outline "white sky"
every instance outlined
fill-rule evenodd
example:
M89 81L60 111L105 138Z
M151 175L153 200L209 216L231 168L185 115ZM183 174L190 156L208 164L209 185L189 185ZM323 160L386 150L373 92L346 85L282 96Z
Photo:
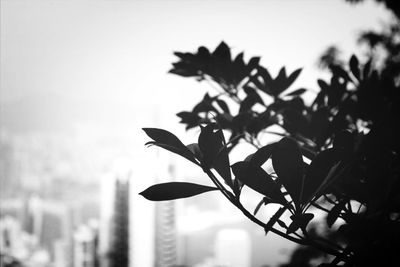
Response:
M292 88L305 87L316 90L316 80L321 74L316 67L316 59L327 46L337 44L347 57L354 51L358 51L355 39L360 30L379 27L380 23L388 18L388 13L373 1L366 1L362 4L353 6L341 0L320 1L314 0L271 1L209 0L142 1L136 0L0 0L1 43L0 52L0 112L4 111L5 103L16 102L20 98L36 101L32 108L21 109L18 114L27 122L37 110L44 109L41 114L38 110L35 118L41 120L43 114L55 112L42 118L62 123L76 118L67 116L76 109L71 102L57 103L64 98L79 100L84 108L77 112L86 113L84 124L93 120L96 125L85 125L79 134L92 141L94 135L105 134L123 142L130 141L135 142L135 148L122 144L129 151L146 151L143 145L148 139L140 129L144 127L156 127L165 128L175 133L186 144L197 140L196 133L186 134L175 113L190 109L200 100L208 88L207 84L199 84L194 80L167 74L172 62L176 60L173 51L196 51L198 46L205 45L212 50L224 39L236 54L244 50L247 57L262 56L262 62L274 76L283 64L291 71L299 67L305 67ZM127 139L119 138L123 133ZM100 122L102 130L96 126ZM59 114L61 108L65 113Z
M145 150L144 143L147 139L143 133L137 134L142 127L165 127L175 132L185 142L185 134L175 115L179 111L191 109L203 95L207 86L201 86L194 80L166 74L175 58L172 51L194 51L202 44L213 50L223 39L233 48L234 54L244 51L247 57L262 56L262 62L274 75L284 64L290 72L299 67L305 67L294 87L316 88L316 80L319 76L315 63L318 57L327 46L334 44L339 46L346 56L358 50L355 42L357 34L360 30L378 26L388 15L384 9L371 0L353 7L342 0L243 1L237 0L178 0L161 1L117 0L113 1L89 0L0 0L0 38L0 104L13 102L20 98L38 95L43 98L43 105L47 105L45 96L57 94L85 102L87 110L95 110L94 114L102 114L92 120L102 120L105 113L114 120L123 117L121 123L130 124L136 135L130 135L133 140L140 135L140 145L137 149ZM86 134L90 137L96 130L89 127Z
M144 127L161 127L172 131L186 143L195 141L196 136L186 134L175 113L185 110L190 110L204 94L208 88L206 84L201 85L194 80L166 74L176 59L172 51L196 51L198 46L205 45L212 50L223 40L232 47L234 54L245 51L245 57L262 56L262 62L274 76L283 64L290 72L299 67L305 67L293 87L317 88L316 81L320 76L315 64L318 57L327 46L337 44L347 57L354 51L358 51L355 39L360 30L379 27L380 23L388 17L387 12L373 1L353 6L341 0L320 1L314 0L271 1L207 0L144 1L134 0L1 0L0 104L14 102L20 98L39 99L40 105L50 111L59 105L73 112L75 107L62 105L52 93L84 103L86 119L104 123L110 136L118 136L122 133L139 144L136 150L144 150L143 144L148 140L140 129ZM104 133L89 124L82 132L90 140L94 134ZM32 114L24 114L24 109L19 113L28 120ZM57 120L58 110L49 118ZM117 127L116 123L127 127ZM62 121L67 120L64 113Z
M192 0L164 1L38 0L1 0L1 102L8 101L26 95L47 92L54 92L90 101L132 104L138 106L166 105L165 99L175 99L167 110L174 112L190 108L205 91L199 90L196 82L166 74L175 58L171 51L194 51L201 44L213 49L223 39L237 52L245 51L247 56L261 55L263 64L274 72L284 64L291 70L298 67L306 67L298 81L299 86L315 86L315 62L319 54L330 44L337 44L348 54L355 49L355 37L358 30L378 25L379 21L387 15L382 8L369 1L362 5L352 6L342 1L241 1L237 0L201 1Z

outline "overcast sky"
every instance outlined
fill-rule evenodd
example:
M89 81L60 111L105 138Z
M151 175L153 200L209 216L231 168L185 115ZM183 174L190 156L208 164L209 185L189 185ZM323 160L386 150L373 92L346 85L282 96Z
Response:
M295 86L315 88L318 75L315 63L317 58L328 45L334 44L341 47L346 57L356 50L356 35L360 30L378 26L387 16L386 11L371 0L355 7L340 0L322 1L248 1L230 0L208 1L184 0L156 1L118 0L114 1L88 0L1 0L1 93L0 103L17 101L20 97L30 98L36 96L46 106L46 97L55 93L53 105L57 106L58 97L72 98L83 103L88 110L102 110L114 119L125 113L124 122L140 113L144 121L158 117L157 123L178 121L174 114L191 108L205 92L197 82L166 74L175 58L172 51L195 51L201 44L213 49L223 40L231 46L235 54L244 51L247 56L262 56L262 62L274 75L281 66L286 65L289 71L299 67L305 67ZM158 110L159 115L154 115L153 110Z

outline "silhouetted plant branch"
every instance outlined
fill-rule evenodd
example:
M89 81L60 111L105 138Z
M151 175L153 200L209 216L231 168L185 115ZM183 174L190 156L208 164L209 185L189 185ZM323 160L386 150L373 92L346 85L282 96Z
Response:
M185 145L174 135L166 130L151 128L143 129L152 140L146 144L158 146L183 157L200 167L216 187L187 183L166 183L152 186L141 193L147 199L160 201L188 197L217 189L250 220L264 229L265 233L271 232L298 244L313 247L323 254L335 256L329 266L336 266L342 262L349 266L368 266L378 264L377 257L387 265L393 265L396 253L393 248L400 245L400 205L399 130L396 125L400 97L399 78L400 61L388 58L379 70L374 69L373 58L369 58L363 65L354 54L345 65L331 55L329 66L332 76L330 81L318 80L319 90L310 106L301 97L308 90L304 88L288 91L300 74L301 68L288 74L283 66L274 78L265 67L260 65L260 57L253 57L246 63L241 52L234 58L227 44L223 42L212 52L201 46L196 53L174 53L178 58L170 72L183 77L190 77L212 84L217 93L214 97L206 93L201 101L190 111L184 111L177 114L187 129L200 127L198 143ZM316 233L310 223L314 218L315 209L326 213L326 225L330 230L334 224L342 224L337 230L332 230L326 235ZM259 193L262 197L253 214L243 206L241 200L242 190L245 186ZM399 27L391 27L390 35L373 42L382 42L390 53L397 55L400 48L397 38L400 34ZM231 165L229 155L232 149L247 143L257 149L254 153ZM262 207L272 203L280 206L274 215L265 222L255 216ZM277 142L265 143L267 132L283 137ZM288 225L280 218L286 213L291 215ZM265 165L272 165L273 171L267 173ZM278 127L282 131L270 130L271 126ZM362 38L376 38L372 33ZM310 251L312 258L321 255ZM358 207L354 211L352 205Z

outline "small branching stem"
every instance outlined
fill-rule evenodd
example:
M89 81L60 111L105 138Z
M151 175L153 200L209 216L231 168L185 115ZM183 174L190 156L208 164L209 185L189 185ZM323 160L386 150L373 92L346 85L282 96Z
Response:
M264 229L267 229L267 224L261 221L257 218L251 213L240 203L239 198L237 198L229 191L224 187L211 170L207 168L203 168L203 171L209 176L211 180L219 189L225 197L245 215L249 219L253 222L260 226ZM300 245L311 246L335 257L343 261L347 261L348 257L342 253L330 247L325 246L318 242L314 240L307 238L296 238L272 227L268 230L286 239L296 243Z

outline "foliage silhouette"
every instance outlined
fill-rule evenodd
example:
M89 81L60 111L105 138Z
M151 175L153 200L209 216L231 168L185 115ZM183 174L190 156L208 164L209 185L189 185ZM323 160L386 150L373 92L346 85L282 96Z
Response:
M288 73L283 66L275 77L260 62L260 57L253 57L245 63L243 52L234 56L226 42L221 42L213 52L202 46L194 53L175 52L177 59L169 73L215 84L218 91L213 95L206 93L201 101L190 111L177 113L187 130L198 126L201 130L197 144L184 145L177 137L165 130L144 128L145 133L152 139L148 144L158 146L184 157L202 169L221 193L249 219L263 228L265 233L272 232L306 247L301 247L287 266L310 266L310 260L321 259L325 262L320 266L397 266L397 249L400 245L400 221L399 132L398 121L400 93L399 26L397 19L388 32L381 33L367 32L361 36L360 41L366 43L370 49L367 60L360 60L355 54L345 63L337 58L336 50L330 50L330 56L321 59L331 72L330 81L318 80L319 91L310 105L302 97L307 88L291 88L302 69ZM153 200L164 200L185 197L216 189L200 185L183 187L181 183L170 183L153 186L141 193L147 198ZM261 200L252 213L242 205L242 188L246 186L259 193ZM229 152L245 144L250 144L256 148L255 153L244 156L242 161L230 164ZM267 220L256 217L259 209L271 203L280 206L276 214ZM326 213L325 231L316 231L314 213ZM271 133L283 136L278 142L267 142ZM374 48L379 45L386 51L386 58L376 53ZM290 221L286 222L280 219L285 214L290 214ZM302 262L301 254L308 257Z

